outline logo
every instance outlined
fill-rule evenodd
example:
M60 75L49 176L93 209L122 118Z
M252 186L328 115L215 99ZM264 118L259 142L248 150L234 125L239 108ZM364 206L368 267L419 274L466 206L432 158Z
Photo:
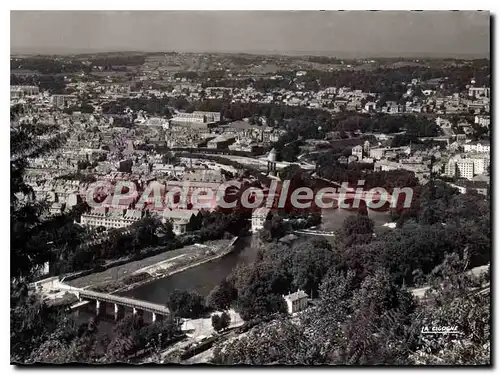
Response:
M454 334L464 334L458 328L458 326L423 326L421 330L422 335L423 334L439 334L443 335Z

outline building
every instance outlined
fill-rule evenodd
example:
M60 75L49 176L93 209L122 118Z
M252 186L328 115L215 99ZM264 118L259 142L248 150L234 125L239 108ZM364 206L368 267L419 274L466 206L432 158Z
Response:
M141 210L116 208L103 207L99 207L90 211L89 213L85 213L81 215L81 224L86 226L97 227L101 226L107 229L116 228L121 228L126 227L143 218L143 213Z
M173 233L176 235L181 235L187 232L187 227L189 223L189 220L185 219L178 219L180 220L173 221L172 226L173 224Z
M464 152L468 152L485 153L490 153L490 143L488 142L479 142L475 144L470 143L466 144L464 144Z
M386 151L386 149L384 148L371 148L369 152L369 157L374 159L379 160L383 157Z
M265 221L267 220L269 215L270 209L266 207L262 207L255 209L252 213L252 229L251 227L252 232L256 232L262 229L263 229Z
M207 147L213 149L227 149L231 144L235 142L235 138L233 135L229 135L223 134L207 142Z
M471 155L466 158L462 158L458 155L451 158L445 165L445 175L451 177L464 178L470 180L476 175L480 175L487 174L490 161L488 155L484 154L478 154L476 155Z
M275 176L276 174L277 158L277 154L275 148L272 148L268 155L267 156L266 160L267 162L267 173L272 175Z
M472 97L476 97L477 98L481 97L490 98L490 88L488 87L469 87L468 95Z
M50 97L51 104L57 107L66 107L70 104L69 103L77 99L78 98L74 95L67 95L55 94Z
M210 125L215 124L221 120L220 113L218 112L211 112L195 111L191 113L178 113L170 120L170 124L172 125L199 128L206 128Z
M489 165L490 165L490 159L487 157L483 157L480 156L476 157L468 158L473 161L474 167L474 175L478 175L487 173Z
M470 159L463 159L456 162L456 176L468 179L472 179L474 176L474 161Z
M169 176L174 176L181 177L185 173L186 167L181 165L177 165L158 163L154 163L152 167L152 172L157 173L163 173Z
M171 222L173 227L173 231L176 235L180 235L186 233L188 224L193 217L197 216L199 212L198 210L180 209L167 209L163 212L162 219L163 223L166 223L167 221Z
M10 95L12 99L19 98L26 96L38 95L39 94L39 90L38 86L16 85L11 85L10 88Z
M456 160L450 159L445 165L445 169L444 174L449 177L455 177L456 173Z
M146 126L168 128L168 121L164 119L156 117L152 117L140 123Z
M489 127L490 123L490 116L478 115L476 116L475 117L475 123L483 127Z
M207 169L200 169L202 170L197 170L185 172L182 178L183 181L196 182L204 182L221 183L225 181L225 178L220 169L215 170Z
M487 196L489 191L489 183L485 181L476 181L464 180L466 181L462 181L455 183L449 183L449 185L455 188L462 194L472 191L482 195Z
M376 109L376 103L374 102L367 102L364 107L364 111L367 112L374 112Z
M302 290L298 290L297 292L289 294L290 295L283 295L283 297L287 305L288 313L291 314L295 313L304 309L307 308L308 302L308 295L303 291Z
M357 145L352 148L352 156L357 156L358 160L361 160L363 157L363 147L361 145Z
M368 140L364 142L363 147L363 157L368 157L370 153L371 146L369 141Z
M52 215L58 215L62 214L64 210L64 206L62 203L58 202L54 202L49 209L49 213Z
M351 155L347 157L348 161L348 164L356 162L362 160L358 158L359 157L355 155Z

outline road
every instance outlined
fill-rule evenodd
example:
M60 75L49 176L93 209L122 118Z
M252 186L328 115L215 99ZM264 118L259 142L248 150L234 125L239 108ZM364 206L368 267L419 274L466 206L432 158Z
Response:
M475 277L479 277L482 274L487 272L489 267L489 265L485 265L483 266L475 267L467 272L468 275L471 275ZM430 287L431 286L426 286L424 287L412 289L410 290L412 294L416 297L420 299L424 298L425 294L425 293Z

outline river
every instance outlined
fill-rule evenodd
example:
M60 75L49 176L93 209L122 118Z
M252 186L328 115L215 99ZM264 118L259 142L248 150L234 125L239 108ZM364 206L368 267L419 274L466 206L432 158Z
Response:
M203 296L207 296L210 291L230 274L237 264L242 263L242 264L251 262L255 259L257 252L257 248L252 245L254 237L242 237L237 240L234 246L236 248L231 252L223 257L162 279L158 279L128 291L119 294L125 296L160 304L165 304L170 293L176 289L194 291Z
M206 297L211 290L229 275L238 264L246 264L252 262L255 258L257 253L257 249L255 245L256 238L253 236L240 238L236 241L234 251L223 257L162 279L158 279L146 284L141 285L134 289L117 294L159 304L166 304L169 295L174 289L193 291L205 297ZM327 231L333 231L339 229L345 219L351 215L356 215L356 212L339 209L334 210L323 210L321 229ZM378 212L369 210L368 215L375 223L375 232L386 230L382 225L390 220L388 212ZM80 310L80 322L93 316L93 306L92 305Z
M257 252L256 247L252 245L254 239L250 236L245 238L240 238L235 245L235 250L231 253L221 258L215 260L162 279L158 279L128 291L121 293L122 295L161 304L165 304L168 298L169 293L176 289L194 291L203 296L207 296L210 291L230 274L237 264L243 264L251 262L255 259ZM321 229L327 231L331 231L339 229L346 217L357 213L346 210L338 209L336 210L325 210L323 213L323 220L321 225ZM382 230L382 225L389 220L389 215L385 212L378 212L369 210L369 216L375 223L376 231Z

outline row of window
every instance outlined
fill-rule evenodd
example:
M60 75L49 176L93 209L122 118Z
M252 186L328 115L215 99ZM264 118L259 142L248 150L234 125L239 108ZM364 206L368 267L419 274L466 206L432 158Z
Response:
M128 220L126 221L122 219L90 219L82 218L82 224L110 227L124 227L134 222L132 220Z

